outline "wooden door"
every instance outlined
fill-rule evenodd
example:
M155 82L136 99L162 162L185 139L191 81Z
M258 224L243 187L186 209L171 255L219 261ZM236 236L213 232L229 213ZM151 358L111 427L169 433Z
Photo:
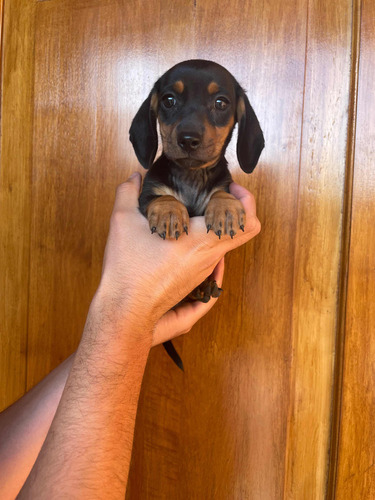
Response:
M207 0L160 0L153 2L133 0L3 0L0 222L0 376L2 409L23 394L77 347L87 311L100 277L101 262L116 185L136 170L142 172L128 140L129 123L157 77L175 63L188 58L212 59L227 67L247 91L265 133L266 147L256 171L248 177L237 167L234 137L227 153L234 179L254 192L263 231L256 239L227 256L223 295L214 309L188 335L175 341L187 367L184 374L177 370L160 346L151 351L140 398L127 499L305 499L338 498L373 498L375 487L372 465L374 439L370 418L374 411L371 336L374 262L371 255L373 203L372 88L374 10L370 0L336 0L270 0L266 2Z

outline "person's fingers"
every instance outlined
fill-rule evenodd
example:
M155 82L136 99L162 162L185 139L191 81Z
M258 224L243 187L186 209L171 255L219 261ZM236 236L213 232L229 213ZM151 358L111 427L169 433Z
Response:
M241 185L232 182L229 187L230 193L238 199L242 204L245 210L246 214L245 235L240 235L240 239L244 237L248 240L256 235L260 232L261 228L261 224L259 220L256 215L256 204L254 195Z
M140 173L136 172L129 177L127 181L121 184L117 188L116 193L116 197L114 207L114 211L119 210L121 211L126 209L138 207L138 198L140 193L141 185L142 178Z
M187 302L177 306L173 309L167 312L159 321L154 332L153 339L153 346L157 345L174 338L182 334L189 332L195 323L200 319L215 305L217 298L211 298L208 303L197 302ZM217 283L219 287L221 287L224 274L224 258L222 258L215 268L211 276Z
M242 203L244 207L246 212L251 215L256 215L256 206L255 199L252 193L250 193L247 189L240 185L236 183L232 182L229 186L229 190L231 194L237 198Z

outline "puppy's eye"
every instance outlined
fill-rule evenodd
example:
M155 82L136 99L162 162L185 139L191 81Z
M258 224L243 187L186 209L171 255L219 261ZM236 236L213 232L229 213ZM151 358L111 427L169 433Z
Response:
M215 108L221 111L222 111L226 110L229 105L229 100L225 97L217 97L215 101Z
M176 101L175 97L171 94L166 94L166 95L162 97L162 103L165 108L171 108L175 106L177 101Z

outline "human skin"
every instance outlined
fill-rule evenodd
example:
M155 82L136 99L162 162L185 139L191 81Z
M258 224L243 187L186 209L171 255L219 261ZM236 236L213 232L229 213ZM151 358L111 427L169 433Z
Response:
M229 251L248 241L260 231L260 224L256 216L254 199L248 191L233 183L230 188L231 193L242 202L246 213L246 230L233 238L225 237L220 240L212 233L207 234L203 217L191 218L189 235L184 235L177 241L164 241L155 235L150 235L147 221L139 212L137 203L140 186L140 176L136 174L118 188L104 257L101 281L90 307L81 340L77 351L56 374L56 391L50 388L51 399L41 390L38 400L45 401L48 410L44 416L43 430L34 441L30 438L32 451L24 462L23 473L16 475L14 492L18 492L47 433L44 443L18 498L124 498L132 447L135 419L141 384L149 351L152 346L189 331L192 325L212 307L216 300L212 300L207 304L186 304L176 309L171 308L213 272L220 285L223 273L223 257ZM25 441L19 440L27 451L29 443L25 433L19 431ZM37 410L34 415L32 429L38 428ZM21 415L25 416L25 408L21 405ZM0 429L5 425L0 416Z

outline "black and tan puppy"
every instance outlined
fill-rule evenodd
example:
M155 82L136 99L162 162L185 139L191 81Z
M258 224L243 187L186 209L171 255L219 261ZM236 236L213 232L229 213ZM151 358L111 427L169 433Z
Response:
M189 230L189 217L204 215L208 232L212 230L219 238L226 234L232 237L245 226L245 214L241 203L229 193L229 185L232 181L224 154L236 123L238 123L237 157L242 170L250 174L256 165L264 145L263 134L256 116L244 91L235 79L225 68L214 62L202 60L190 60L179 63L166 72L156 83L134 118L130 130L130 138L139 161L147 171L139 200L140 210L148 219L151 232L156 233L163 238L178 238ZM218 296L219 291L212 282L207 282L194 295L194 299L206 301L212 296ZM158 120L163 149L161 156L154 162L158 144L157 122Z

